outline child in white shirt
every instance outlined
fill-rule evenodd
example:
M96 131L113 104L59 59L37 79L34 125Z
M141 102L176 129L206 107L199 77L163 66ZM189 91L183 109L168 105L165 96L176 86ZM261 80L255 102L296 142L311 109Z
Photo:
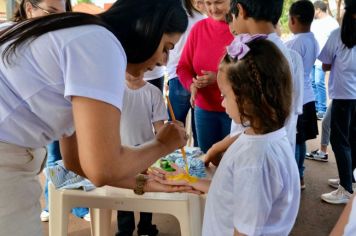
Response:
M121 141L123 145L136 146L148 142L154 138L154 132L157 132L163 125L165 120L168 120L168 116L167 111L161 91L153 85L143 80L143 77L134 77L127 73L126 74L126 84L124 93L122 113L121 115L120 128ZM118 236L125 235L132 235L135 228L134 212L122 211L118 211L117 219L119 231ZM158 231L156 225L152 225L152 213L140 212L140 221L138 225L138 235L157 235Z
M156 180L166 184L183 184L191 186L195 189L208 194L204 216L203 235L289 235L296 218L299 206L300 194L298 170L294 159L294 155L284 127L285 121L290 113L292 97L292 82L288 62L278 48L271 42L265 39L267 35L253 35L243 34L236 37L232 44L228 47L227 52L219 67L217 83L224 98L222 104L230 117L238 124L250 124L245 130L227 150L224 155L212 181L205 179L200 179L195 182L175 181L167 180L170 173L155 169L150 174L155 175ZM183 171L179 169L174 174Z
M314 35L310 30L314 17L314 8L313 3L308 0L302 0L293 3L289 10L289 28L294 34L292 38L285 43L287 47L297 52L302 57L304 73L303 114L299 115L297 123L296 145L295 152L295 158L298 165L301 183L301 188L305 189L304 178L304 161L306 153L306 140L317 138L318 130L315 103L315 97L310 76L314 64L319 52L319 47Z
M322 194L321 198L325 201L332 204L343 204L349 201L351 195L354 191L353 186L355 180L352 175L352 170L356 168L356 66L356 9L356 1L345 1L346 7L342 22L341 28L334 30L331 34L320 54L318 58L322 61L324 70L330 70L329 84L328 89L330 99L332 99L330 134L330 140L337 164L340 181L338 189L329 193Z

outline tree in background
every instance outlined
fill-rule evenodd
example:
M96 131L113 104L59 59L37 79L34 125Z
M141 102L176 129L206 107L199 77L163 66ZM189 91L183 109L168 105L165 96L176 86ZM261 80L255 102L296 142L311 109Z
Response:
M92 3L92 1L90 0L77 0L78 5L80 3Z
M280 22L282 34L289 34L290 32L288 27L288 23L289 11L290 7L295 0L285 0L284 3L284 5L282 15L280 19Z

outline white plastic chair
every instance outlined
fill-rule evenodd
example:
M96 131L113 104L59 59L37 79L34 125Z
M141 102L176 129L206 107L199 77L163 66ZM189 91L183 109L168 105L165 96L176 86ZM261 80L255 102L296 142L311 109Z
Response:
M80 190L56 190L53 184L49 184L49 211L50 215L49 226L49 236L66 236L68 229L68 222L70 210L75 207L85 207L90 208L91 220L91 232L93 236L103 236L110 235L111 220L112 210L134 211L160 213L173 215L178 219L180 226L182 236L201 236L202 222L204 199L201 200L200 196L194 194L184 193L146 193L141 196L134 194L132 190L111 187L107 186L88 192Z

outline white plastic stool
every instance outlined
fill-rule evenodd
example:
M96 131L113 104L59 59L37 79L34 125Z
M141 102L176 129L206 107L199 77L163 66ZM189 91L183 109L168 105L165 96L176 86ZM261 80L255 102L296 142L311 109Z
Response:
M91 231L93 236L105 236L110 235L111 218L112 210L147 212L169 214L175 216L179 221L182 236L200 236L202 225L202 203L199 195L184 193L146 193L141 196L134 194L132 190L111 187L107 186L88 192L80 190L56 190L52 184L49 184L49 211L50 215L49 226L49 236L66 236L68 229L68 222L70 210L75 207L85 207L90 208L91 220Z

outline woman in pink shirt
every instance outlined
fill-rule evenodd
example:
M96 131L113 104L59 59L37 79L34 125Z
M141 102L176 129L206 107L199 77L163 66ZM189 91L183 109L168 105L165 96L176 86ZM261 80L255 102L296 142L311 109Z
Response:
M187 90L191 92L191 104L195 109L195 119L198 142L199 147L205 152L215 143L219 141L229 134L230 130L231 120L225 112L225 109L221 106L222 98L216 82L216 75L219 63L226 51L226 47L232 42L233 38L228 25L225 21L225 17L229 10L230 6L230 0L204 0L207 12L209 17L200 21L194 25L190 33L182 53L177 69L177 73L181 83Z

